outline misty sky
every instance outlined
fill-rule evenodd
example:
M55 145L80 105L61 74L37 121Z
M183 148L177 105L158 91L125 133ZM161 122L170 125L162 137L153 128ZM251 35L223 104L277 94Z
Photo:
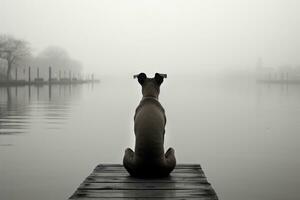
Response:
M71 56L81 61L85 67L85 71L94 71L99 74L132 73L143 71L173 73L190 72L195 73L200 72L204 69L222 69L226 67L254 68L258 57L262 56L265 66L292 65L300 65L300 1L296 0L197 0L193 1L181 0L83 0L0 0L0 33L12 34L16 37L29 41L35 53L50 45L60 46L66 49Z

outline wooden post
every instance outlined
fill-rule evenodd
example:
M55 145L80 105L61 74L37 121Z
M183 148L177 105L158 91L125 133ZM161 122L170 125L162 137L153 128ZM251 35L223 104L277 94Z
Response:
M72 75L70 70L69 73L69 80L72 81Z
M25 81L26 77L25 79L26 70L27 69L23 68L23 72L22 79L24 79Z
M61 70L59 70L59 80L61 80Z
M16 67L15 75L15 79L17 82L18 78L18 69Z
M37 79L39 79L39 66L37 69Z
M28 81L30 85L31 82L31 67L29 65L28 72Z
M52 74L52 70L50 65L49 68L49 81L48 79L49 83L50 84L51 84Z
M90 75L92 76L92 81L94 84L94 74Z

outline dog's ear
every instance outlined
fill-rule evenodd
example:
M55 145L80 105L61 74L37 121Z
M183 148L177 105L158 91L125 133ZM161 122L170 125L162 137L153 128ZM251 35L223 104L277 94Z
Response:
M138 73L137 79L138 77L138 81L142 86L143 84L147 78L146 74L144 73L140 73L139 75Z
M157 82L158 85L161 85L163 81L166 76L164 74L164 76L158 73L155 73L155 77L154 77L156 82Z

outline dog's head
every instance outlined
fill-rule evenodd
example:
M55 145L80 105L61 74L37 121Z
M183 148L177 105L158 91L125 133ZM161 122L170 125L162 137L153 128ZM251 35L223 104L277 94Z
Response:
M141 73L137 75L133 75L135 76L133 77L138 79L138 81L142 87L142 93L144 97L153 97L158 98L160 91L160 85L163 83L164 79L168 76L165 74L155 73L155 74L154 78L147 78L146 74L145 73Z

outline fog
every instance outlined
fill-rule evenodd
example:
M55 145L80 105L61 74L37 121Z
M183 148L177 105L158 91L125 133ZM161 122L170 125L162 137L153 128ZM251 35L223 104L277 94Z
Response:
M85 72L93 72L99 75L116 75L131 74L142 71L153 73L157 71L167 73L199 73L231 69L253 69L258 58L262 56L265 66L294 65L300 65L300 56L296 53L300 52L300 17L299 12L300 2L295 0L204 0L200 1L194 0L189 1L169 0L162 1L158 0L107 0L103 1L95 0L53 0L49 1L31 0L0 0L0 32L13 35L26 40L30 42L33 53L37 53L48 46L60 46L66 49L70 55L83 63Z
M165 109L167 118L165 148L171 147L175 149L178 163L200 163L220 199L231 200L266 200L299 199L300 175L299 143L300 121L300 55L300 1L293 0L92 0L0 0L0 35L5 34L29 42L31 51L29 58L12 71L11 80L5 74L8 59L0 59L0 136L0 199L17 200L52 199L67 199L98 163L121 163L126 147L134 148L135 141L134 128L134 113L142 97L140 84L131 76L144 71L150 78L156 72L169 74L161 86L159 100ZM90 77L92 80L73 80L71 72L75 78ZM39 76L40 69L44 81L35 81ZM92 72L99 81L95 82Z

